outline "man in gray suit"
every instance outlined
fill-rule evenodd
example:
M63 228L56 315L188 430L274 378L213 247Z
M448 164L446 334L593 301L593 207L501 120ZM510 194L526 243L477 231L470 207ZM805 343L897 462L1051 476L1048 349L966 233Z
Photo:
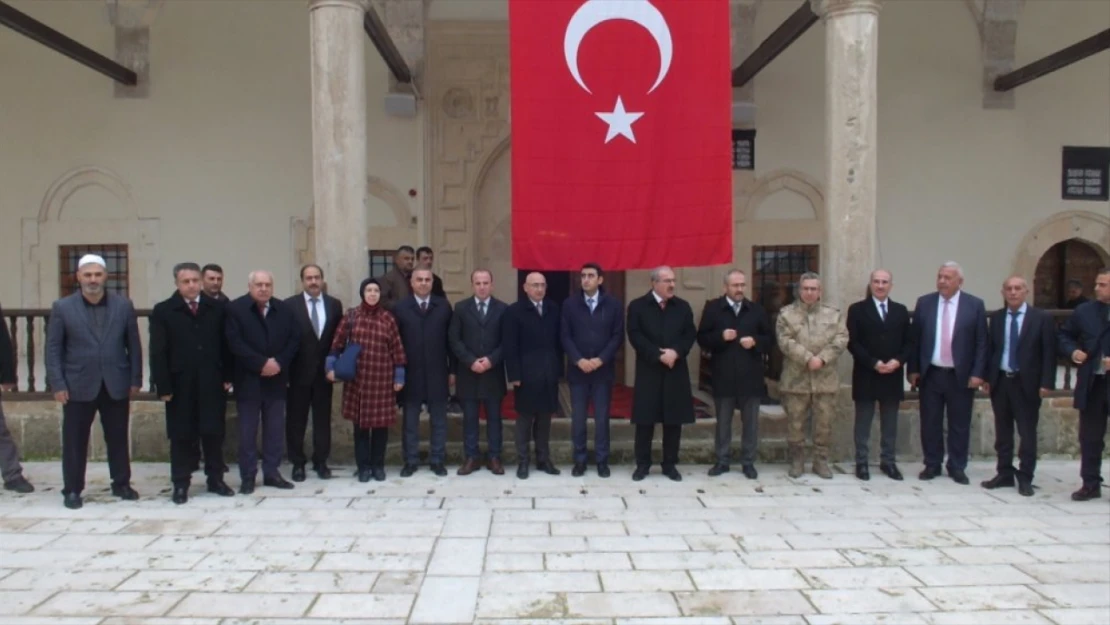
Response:
M135 310L129 298L106 292L106 263L102 257L90 254L79 260L77 276L81 291L54 301L47 329L46 360L47 380L55 398L63 407L63 492L65 507L76 510L82 506L81 493L84 489L88 447L93 419L99 412L107 449L112 494L125 500L136 500L139 496L130 485L131 476L128 445L130 396L140 391L142 376L142 354Z

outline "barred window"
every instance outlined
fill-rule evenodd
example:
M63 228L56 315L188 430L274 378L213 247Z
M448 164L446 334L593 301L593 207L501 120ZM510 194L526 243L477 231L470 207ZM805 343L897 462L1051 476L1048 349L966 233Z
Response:
M129 296L129 269L128 246L124 244L96 244L92 245L67 245L59 246L59 290L62 297L78 291L80 287L76 277L79 261L85 254L95 254L103 257L107 265L105 287L107 291L127 297Z
M389 271L393 266L393 259L395 252L392 250L372 250L368 252L369 258L369 277L376 278L380 277Z
M819 245L787 245L785 246L753 246L752 299L759 302L772 314L793 301L797 282L803 273L819 271Z

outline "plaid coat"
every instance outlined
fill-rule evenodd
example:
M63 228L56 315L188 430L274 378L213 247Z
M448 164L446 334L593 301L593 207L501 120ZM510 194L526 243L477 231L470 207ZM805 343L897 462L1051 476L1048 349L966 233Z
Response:
M349 333L352 342L360 345L362 349L358 356L355 381L344 383L342 403L342 417L352 422L360 429L389 427L396 421L397 405L393 388L395 366L405 366L406 360L397 325L393 315L380 307L368 312L360 306L348 311L337 329L331 348L331 354L336 356L344 349Z

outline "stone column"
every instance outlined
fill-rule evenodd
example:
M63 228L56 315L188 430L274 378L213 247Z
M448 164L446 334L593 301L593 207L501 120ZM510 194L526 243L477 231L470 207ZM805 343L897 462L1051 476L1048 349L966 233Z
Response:
M823 17L826 33L826 241L823 257L824 299L845 311L850 303L862 298L870 273L877 260L877 231L876 220L877 186L876 147L878 17L881 0L811 0L815 11Z
M313 164L315 260L323 269L330 294L341 299L347 306L358 302L357 286L368 273L367 240L367 112L364 16L368 3L364 0L309 0L311 29Z

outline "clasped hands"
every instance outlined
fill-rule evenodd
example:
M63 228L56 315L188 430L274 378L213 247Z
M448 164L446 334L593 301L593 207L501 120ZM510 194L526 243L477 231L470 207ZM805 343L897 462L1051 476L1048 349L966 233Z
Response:
M481 357L474 361L470 366L471 371L477 374L481 374L492 369L493 366L488 357Z
M888 361L879 361L874 367L877 372L881 374L889 374L895 372L901 367L902 363L896 359L892 359Z
M725 342L729 342L737 340L738 334L736 330L732 329L727 329L722 332L722 337ZM747 336L739 338L739 342L742 347L746 349L750 349L754 347L755 343L754 337Z
M581 358L576 362L576 366L584 373L590 373L599 369L604 365L600 358Z

